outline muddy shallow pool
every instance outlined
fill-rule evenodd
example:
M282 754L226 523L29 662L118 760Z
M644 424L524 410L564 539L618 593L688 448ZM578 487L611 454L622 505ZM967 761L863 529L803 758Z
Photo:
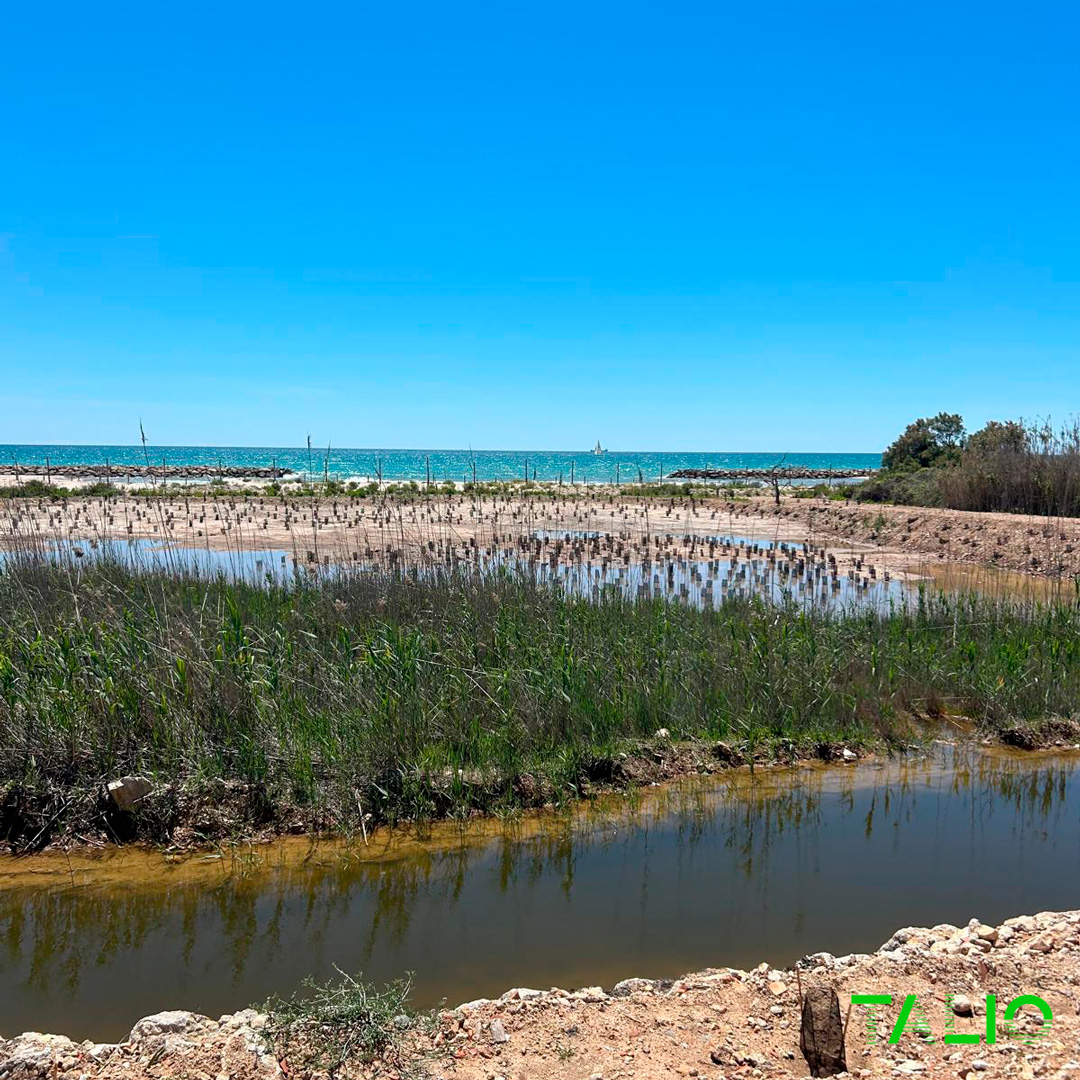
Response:
M128 850L68 858L61 854L0 861L0 1035L32 1028L100 1039L119 1039L141 1015L170 1007L216 1014L295 990L305 976L331 977L335 965L379 982L412 970L418 1007L496 995L511 986L607 986L629 975L668 976L711 965L783 964L822 948L837 953L873 949L899 925L965 921L975 914L991 924L1018 913L1076 906L1080 896L1080 753L1027 755L939 744L928 754L847 766L804 767L704 779L539 819L435 828L423 837L379 832L368 843L311 845L305 840L168 862L162 854Z

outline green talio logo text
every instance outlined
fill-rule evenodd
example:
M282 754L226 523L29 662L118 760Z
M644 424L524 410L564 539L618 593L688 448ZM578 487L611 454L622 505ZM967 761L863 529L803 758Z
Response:
M1012 999L1004 1008L1001 1027L1003 1035L1030 1044L1049 1035L1052 1023L1052 1010L1043 999L1033 994L1023 994ZM904 998L899 1015L888 1038L889 1044L896 1044L904 1034L920 1036L927 1042L933 1042L934 1038L925 1009L917 1004L917 994L908 994ZM877 1013L879 1007L893 1005L893 994L851 994L851 1004L872 1007L866 1021L867 1044L872 1046L880 1041L880 1026L885 1019ZM955 1030L955 1017L951 1012L956 995L950 994L945 1001L951 1013L945 1024L944 1044L965 1045L979 1044L983 1039L978 1032L959 1032ZM991 1046L998 1041L997 995L986 994L985 1042ZM1042 1014L1041 1026L1033 1031L1018 1032L1016 1018L1024 1006L1032 1006Z

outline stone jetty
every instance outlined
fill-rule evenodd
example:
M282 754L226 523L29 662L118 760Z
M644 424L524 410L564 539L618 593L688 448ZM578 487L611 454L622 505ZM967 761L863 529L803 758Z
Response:
M216 465L123 465L117 464L45 465L25 465L13 463L10 468L11 472L21 477L47 477L122 481L127 479L142 478L155 480L166 479L277 479L298 476L293 470L268 467L243 467Z
M775 469L750 468L740 469L706 469L688 468L676 470L666 475L668 479L729 480L751 480L770 481L774 475L780 480L820 480L825 481L866 477L872 475L873 470L859 469L818 469L796 466L788 466Z

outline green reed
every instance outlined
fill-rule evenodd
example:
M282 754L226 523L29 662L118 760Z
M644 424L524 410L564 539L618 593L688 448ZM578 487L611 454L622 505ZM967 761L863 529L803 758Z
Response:
M748 755L790 752L824 743L867 744L910 740L913 718L960 714L988 733L1074 716L1080 697L1080 612L1073 603L1038 604L931 593L888 610L825 610L736 598L708 611L669 601L632 599L608 592L589 600L510 571L424 569L400 573L339 570L280 584L253 584L176 569L137 568L106 556L89 560L11 553L0 574L0 782L27 790L89 790L111 776L138 771L181 786L218 778L257 786L268 802L318 809L335 822L355 821L361 811L376 821L493 809L578 794L591 779L619 777L619 753L649 743L665 727L674 740L724 740Z

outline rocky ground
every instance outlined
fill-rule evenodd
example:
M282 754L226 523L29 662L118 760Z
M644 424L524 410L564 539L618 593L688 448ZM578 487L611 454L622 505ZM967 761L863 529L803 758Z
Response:
M350 1058L336 1075L347 1077L426 1077L452 1080L610 1080L680 1076L709 1079L806 1077L809 1071L800 1049L800 996L816 988L834 988L845 1011L852 994L892 994L892 1005L855 1006L846 1017L846 1074L856 1077L995 1078L1074 1080L1080 1076L1080 910L1016 917L995 928L973 919L968 925L900 929L876 953L837 957L822 952L805 958L793 969L710 969L673 981L629 979L606 992L597 987L580 991L513 989L495 1001L477 1001L440 1013L429 1022L396 1018L393 1048L373 1063ZM0 1077L9 1080L190 1077L199 1080L321 1078L302 1063L319 1041L317 1036L306 1045L276 1041L264 1015L248 1010L215 1020L184 1012L164 1013L141 1020L119 1045L77 1044L61 1036L28 1033L0 1044ZM1038 994L1053 1011L1048 1029L1030 1007L1010 1029L1003 1018L1008 1003L1020 994ZM910 1023L896 1044L889 1041L904 995L917 995ZM996 995L997 1038L987 1043L987 994ZM976 1045L945 1044L948 1031L981 1036ZM882 1017L874 1036L873 1012Z

